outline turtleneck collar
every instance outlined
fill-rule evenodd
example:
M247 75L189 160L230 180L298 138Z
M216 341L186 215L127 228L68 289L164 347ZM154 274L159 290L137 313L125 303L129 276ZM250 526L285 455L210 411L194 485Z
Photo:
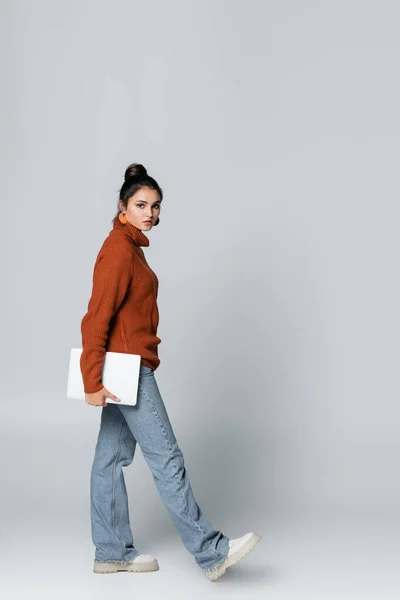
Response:
M132 240L135 245L140 246L149 246L149 238L139 229L128 221L126 223L122 223L117 216L113 221L113 229L117 229L121 231L128 236Z

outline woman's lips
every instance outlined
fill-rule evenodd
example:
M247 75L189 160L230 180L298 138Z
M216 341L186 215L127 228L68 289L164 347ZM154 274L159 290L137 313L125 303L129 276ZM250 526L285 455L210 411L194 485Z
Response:
M143 222L148 224L152 223L152 221L145 221Z

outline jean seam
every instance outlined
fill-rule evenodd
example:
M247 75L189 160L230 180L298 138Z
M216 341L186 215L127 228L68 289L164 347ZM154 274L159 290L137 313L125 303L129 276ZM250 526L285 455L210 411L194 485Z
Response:
M122 443L122 439L125 432L126 424L123 420L122 424L119 438L118 447L113 467L112 499L111 508L111 519L113 528L121 544L121 553L123 557L123 551L124 545L115 523L115 498L116 476L116 469L117 461L119 457Z
M173 455L172 448L165 429L161 419L157 410L154 404L146 390L143 385L139 381L139 385L141 389L151 405L152 409L156 416L159 422L171 454L176 471L175 472L175 476L177 476L178 472ZM178 481L178 488L183 500L183 503L185 508L185 512L188 518L201 532L205 537L208 537L206 533L197 522L192 519L188 512L186 504L185 499ZM223 554L216 549L214 550L221 556L225 558Z

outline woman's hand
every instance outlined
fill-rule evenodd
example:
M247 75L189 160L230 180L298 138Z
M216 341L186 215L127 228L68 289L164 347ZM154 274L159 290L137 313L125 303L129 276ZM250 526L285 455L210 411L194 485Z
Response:
M86 403L95 406L108 406L107 402L105 401L105 397L109 397L115 401L120 402L120 399L115 396L104 387L102 389L94 393L90 394L85 393L85 399Z

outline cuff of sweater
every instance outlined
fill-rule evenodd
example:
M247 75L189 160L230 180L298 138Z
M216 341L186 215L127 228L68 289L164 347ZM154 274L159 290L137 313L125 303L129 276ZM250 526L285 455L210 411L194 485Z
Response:
M90 384L86 384L84 387L84 393L87 394L91 394L95 393L99 391L104 387L102 382L98 382L100 383Z

